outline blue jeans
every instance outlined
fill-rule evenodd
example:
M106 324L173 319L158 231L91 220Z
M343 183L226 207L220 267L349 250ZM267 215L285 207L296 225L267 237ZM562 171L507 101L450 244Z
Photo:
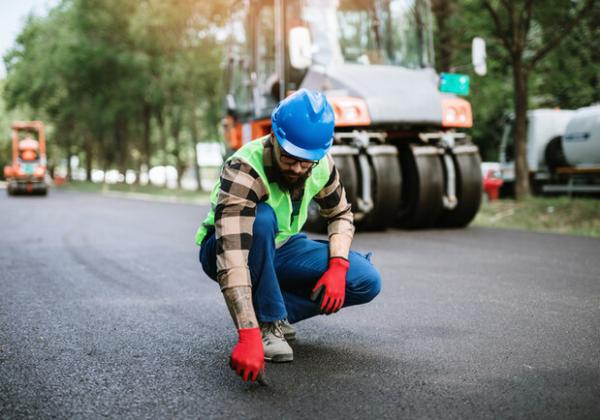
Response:
M257 318L262 322L269 322L286 318L292 323L320 314L319 302L310 301L311 291L328 267L329 249L327 241L316 241L308 239L304 233L294 235L284 245L277 249L275 243L277 228L276 216L272 208L265 203L259 203L257 207L256 219L253 226L253 238L248 260L252 284L253 303ZM381 291L381 277L370 261L370 255L366 256L351 250L349 256L350 265L346 279L345 307L369 302ZM204 240L200 250L199 259L206 274L216 282L216 241L214 232Z

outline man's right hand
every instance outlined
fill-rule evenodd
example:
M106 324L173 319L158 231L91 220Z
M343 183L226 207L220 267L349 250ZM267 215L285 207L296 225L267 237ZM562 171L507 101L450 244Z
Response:
M239 339L231 354L230 365L232 369L246 381L250 380L253 381L257 380L261 369L264 373L264 352L260 328L242 328L238 330L239 335Z

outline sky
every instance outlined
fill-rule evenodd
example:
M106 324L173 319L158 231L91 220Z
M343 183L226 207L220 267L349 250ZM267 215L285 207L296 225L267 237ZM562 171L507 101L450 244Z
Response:
M32 12L37 15L43 15L53 6L58 4L58 0L0 0L0 56L3 56L12 47L17 36L21 30L29 13ZM5 70L3 60L0 66L0 78L5 78Z

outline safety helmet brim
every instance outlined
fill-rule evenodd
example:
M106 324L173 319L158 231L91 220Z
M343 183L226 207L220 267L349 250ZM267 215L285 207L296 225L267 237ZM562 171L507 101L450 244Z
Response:
M282 138L277 134L276 127L272 127L274 128L273 132L281 148L289 155L296 158L304 160L317 161L321 159L326 153L327 149L329 149L333 142L333 136L328 144L324 149L309 150L301 148L295 145L290 141L286 139Z

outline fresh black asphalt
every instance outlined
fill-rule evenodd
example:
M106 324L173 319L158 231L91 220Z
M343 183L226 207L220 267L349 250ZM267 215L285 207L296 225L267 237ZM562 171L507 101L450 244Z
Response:
M357 234L353 247L361 252L374 251L373 261L383 276L383 291L372 303L298 323L293 364L267 365L268 387L242 382L226 365L236 334L218 287L201 272L193 239L208 206L162 203L52 190L48 197L8 197L0 190L0 418L274 418L474 418L600 418L600 239L471 227L459 230L399 231Z

